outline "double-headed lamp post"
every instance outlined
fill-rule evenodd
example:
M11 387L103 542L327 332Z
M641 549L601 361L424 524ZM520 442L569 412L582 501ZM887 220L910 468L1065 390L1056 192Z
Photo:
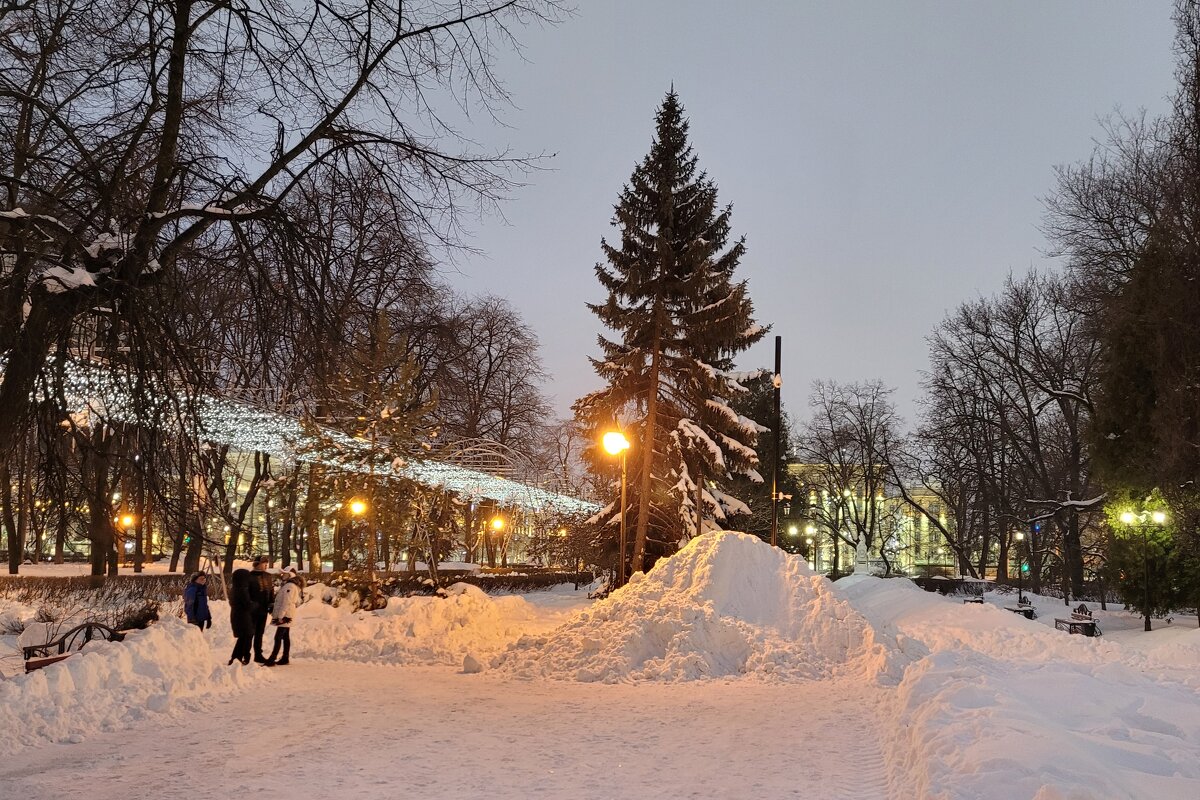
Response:
M1024 604L1023 591L1024 553L1021 548L1025 535L1023 532L1017 531L1014 536L1017 544L1018 554L1018 605Z
M627 468L627 461L626 456L630 446L628 439L619 431L611 431L604 434L602 438L602 444L606 452L614 456L620 455L621 461L621 487L619 533L619 553L617 573L617 586L623 586L625 582L625 564L627 544Z
M1141 527L1143 542L1144 590L1143 596L1144 608L1144 631L1148 632L1152 630L1150 611L1150 581L1148 539L1147 527L1152 524L1157 527L1164 525L1167 518L1165 513L1161 511L1135 513L1131 511L1125 511L1120 516L1121 522L1130 527Z

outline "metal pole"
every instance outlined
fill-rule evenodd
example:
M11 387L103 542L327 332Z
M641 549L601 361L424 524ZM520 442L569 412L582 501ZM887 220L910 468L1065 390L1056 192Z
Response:
M1144 579L1145 580L1144 587L1144 631L1148 632L1152 631L1150 611L1150 576L1148 552L1148 541L1147 526L1144 522L1142 526L1143 534L1143 543Z
M627 472L626 468L627 462L626 450L623 450L621 456L621 506L619 532L618 586L619 587L625 585L626 573L625 565L627 544Z
M1023 554L1019 553L1018 576L1018 585L1019 589L1018 600L1018 605L1022 605L1024 601L1023 594L1023 574L1024 558Z
M772 546L777 546L778 542L779 469L781 433L781 336L776 335L775 340L775 357L773 383L774 389L774 444L772 450L772 500L771 533L770 542Z

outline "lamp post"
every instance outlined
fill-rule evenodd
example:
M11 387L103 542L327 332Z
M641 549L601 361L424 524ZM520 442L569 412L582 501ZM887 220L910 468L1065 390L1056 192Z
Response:
M627 452L630 447L630 443L623 433L616 431L610 431L603 435L602 442L604 449L611 455L619 455L621 459L621 487L619 533L619 553L617 575L617 587L623 586L625 582L625 566L627 539Z
M1161 511L1135 513L1127 510L1120 515L1120 521L1130 527L1139 527L1142 533L1143 543L1143 553L1144 581L1143 592L1144 614L1144 632L1152 631L1150 612L1150 572L1149 567L1148 528L1150 524L1160 527L1166 522L1166 514Z
M1023 532L1017 531L1014 537L1018 546L1018 605L1024 604L1023 591L1024 553L1021 546L1025 537Z
M354 498L348 504L348 508L353 518L358 519L362 518L367 511L369 507L367 502L358 498ZM368 560L372 558L372 553L371 543L365 542ZM373 565L368 563L368 574L373 579ZM349 548L348 543L345 548L348 555ZM373 535L372 531L369 535Z

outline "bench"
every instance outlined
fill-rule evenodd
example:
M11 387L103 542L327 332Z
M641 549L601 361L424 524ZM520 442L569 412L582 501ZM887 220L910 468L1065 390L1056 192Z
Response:
M1028 619L1033 620L1037 618L1037 614L1035 608L1031 605L1020 605L1016 607L1006 607L1006 609L1014 613L1019 614Z
M29 673L65 659L82 649L89 642L97 640L121 642L125 635L101 623L87 622L68 631L57 639L43 644L22 646L22 652L25 664L25 672Z
M974 597L967 597L963 599L963 604L982 604L986 601L981 597L976 596Z
M1055 628L1073 634L1079 634L1090 637L1100 636L1101 632L1094 620L1071 619L1055 618Z

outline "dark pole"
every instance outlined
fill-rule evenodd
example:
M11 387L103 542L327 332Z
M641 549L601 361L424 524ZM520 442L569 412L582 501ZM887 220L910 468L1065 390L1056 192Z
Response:
M627 450L622 450L621 455L621 512L619 530L619 548L620 552L618 563L618 587L625 585L625 567L627 540L627 473L626 469L627 459Z
M777 546L778 542L779 467L779 461L781 437L781 336L776 335L775 340L775 357L773 383L774 389L774 440L772 466L772 489L771 546Z
M1023 592L1023 577L1024 555L1019 553L1018 578L1018 586L1019 590L1018 599L1018 605L1022 605L1024 603Z
M1150 577L1149 562L1147 525L1142 523L1143 539L1144 582L1144 603L1145 607L1144 612L1144 631L1149 633L1152 629L1151 625L1150 606Z

